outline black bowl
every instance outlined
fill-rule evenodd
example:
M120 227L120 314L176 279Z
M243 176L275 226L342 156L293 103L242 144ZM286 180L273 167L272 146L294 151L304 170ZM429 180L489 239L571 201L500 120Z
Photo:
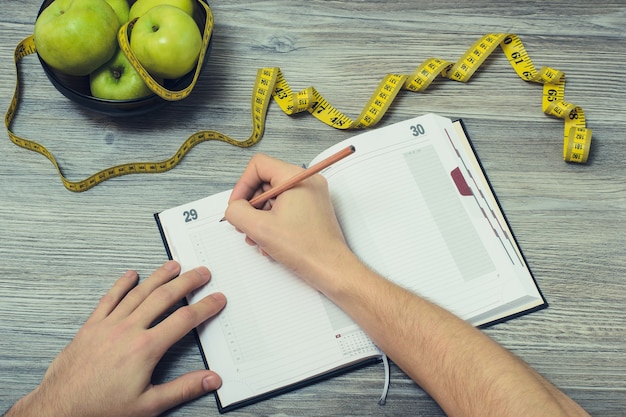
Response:
M90 95L89 76L71 76L60 72L50 67L39 55L37 55L45 73L56 89L69 99L93 111L111 116L135 116L145 114L161 108L172 101L166 100L154 94L136 99L124 100L114 100L97 98ZM193 80L196 68L182 77L177 79L164 81L163 87L170 90L181 90L189 86ZM196 7L196 13L194 17L197 22L202 34L204 34L204 27L207 16L203 7ZM206 66L211 47L212 35L208 43L201 69L202 72ZM37 16L54 1L55 0L44 0ZM204 0L198 0L204 3L209 4Z

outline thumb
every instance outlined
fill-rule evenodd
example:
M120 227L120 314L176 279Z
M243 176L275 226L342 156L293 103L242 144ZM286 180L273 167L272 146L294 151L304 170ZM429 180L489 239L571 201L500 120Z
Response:
M169 382L162 384L153 386L144 398L146 409L150 409L155 415L159 415L168 410L179 405L199 397L205 394L217 390L221 385L222 381L219 375L212 371L195 371L183 375Z

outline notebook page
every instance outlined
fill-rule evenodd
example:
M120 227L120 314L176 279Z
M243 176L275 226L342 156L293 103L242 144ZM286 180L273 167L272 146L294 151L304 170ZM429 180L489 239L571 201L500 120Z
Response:
M466 136L461 123L454 124L457 135L450 136L453 140L453 145L459 154L462 161L461 164L466 169L468 181L474 184L476 188L480 191L476 197L480 200L481 207L483 204L487 212L494 220L494 227L501 236L511 255L523 267L522 270L527 270L527 266L519 248L514 241L512 233L503 214L499 209L498 202L493 194L489 192L489 184L471 147L469 141L466 140Z
M354 155L332 166L323 172L328 179L335 208L348 242L357 255L384 276L450 310L468 321L525 294L520 284L509 256L499 239L495 238L492 226L475 197L461 195L449 174L460 165L447 135L455 133L450 121L434 115L428 115L360 135L349 142L357 148ZM421 125L421 132L416 139L412 129L417 124Z
M211 282L188 297L188 301L192 303L214 291L222 291L227 297L227 306L217 317L198 328L198 333L209 367L221 375L223 384L218 393L222 406L253 397L325 372L360 358L379 354L378 350L349 317L328 300L277 263L259 253L258 248L245 244L243 235L239 233L227 222L220 222L230 191L163 212L159 216L173 258L178 260L185 270L201 265L207 266L212 272ZM182 213L193 210L201 218L184 224Z

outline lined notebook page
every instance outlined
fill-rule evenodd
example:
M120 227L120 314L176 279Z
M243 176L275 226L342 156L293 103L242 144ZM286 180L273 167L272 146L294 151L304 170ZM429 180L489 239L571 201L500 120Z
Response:
M185 270L201 265L207 266L212 272L212 282L188 296L188 302L193 303L211 292L220 291L227 295L227 306L217 317L198 328L198 333L210 368L220 374L224 383L217 393L223 406L295 383L365 357L377 356L381 353L347 315L328 300L277 263L261 255L256 247L247 245L242 234L237 232L228 222L218 222L224 211L229 192L161 213L161 222L168 225L164 232L171 245L172 257L180 262ZM185 223L183 214L192 210L203 216L199 220Z
M473 195L461 195L451 176L452 170L461 169L466 179L480 176L467 172L466 168L479 168L463 162L453 145L457 132L449 120L432 114L418 119L424 130L416 139L409 123L402 123L359 135L355 156L338 162L323 172L328 181L336 212L350 246L357 255L384 276L406 288L431 300L476 325L483 323L490 312L511 301L526 305L523 295L528 293L531 300L542 300L534 286L524 286L520 278L528 281L528 272L510 243L503 240L504 235L488 201L478 196L490 194L486 183L472 182ZM321 154L318 160L340 149L346 143L341 143ZM459 147L459 152L468 151Z

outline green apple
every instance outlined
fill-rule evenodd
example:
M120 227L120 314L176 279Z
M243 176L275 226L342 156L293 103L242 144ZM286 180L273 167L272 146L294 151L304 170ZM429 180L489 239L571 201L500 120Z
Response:
M129 21L129 16L130 6L127 0L105 0L111 7L115 12L118 18L119 24L120 27L128 21Z
M119 100L125 100L143 97L153 93L144 82L140 76L128 60L121 49L119 47L112 59L89 75L91 94L95 97L104 99Z
M119 25L118 18L114 11L105 0L55 0L40 14L36 21L34 31L34 38L36 49L42 59L53 68L67 74L80 76L89 74L109 60L113 55L117 47L117 41L116 36Z
M191 16L194 14L195 2L197 0L137 0L131 7L129 15L129 20L139 17L146 13L150 9L158 5L165 4L169 4L177 7L181 9Z
M138 60L152 75L166 79L173 79L181 77L193 69L196 63L202 47L202 37L199 29L194 19L189 15L175 6L163 4L154 7L149 10L136 21L132 30L130 40L130 46Z

